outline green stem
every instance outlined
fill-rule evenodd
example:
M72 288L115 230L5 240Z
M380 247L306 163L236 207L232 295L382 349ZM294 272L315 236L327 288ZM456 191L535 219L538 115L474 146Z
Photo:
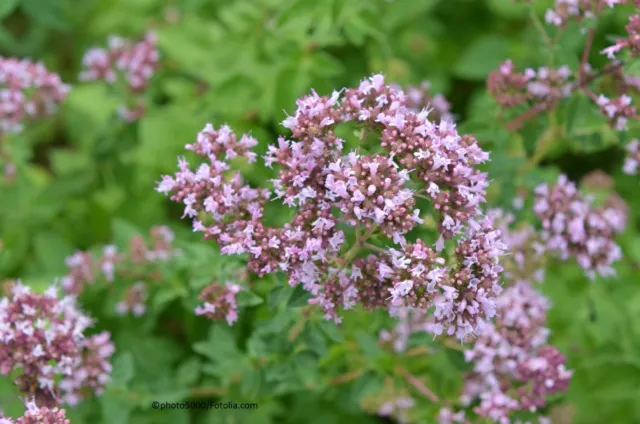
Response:
M360 225L359 221L356 225L356 240L353 246L345 254L342 259L336 257L336 260L341 263L340 270L343 270L356 256L363 246L365 242L377 229L377 225L373 225L363 234L360 233Z
M387 252L386 250L376 246L369 243L363 243L363 247L364 247L379 253L386 254Z
M530 19L533 21L534 26L541 35L543 39L548 45L550 49L553 47L554 41L550 38L545 29L543 25L531 4L528 9ZM552 57L551 50L550 53Z

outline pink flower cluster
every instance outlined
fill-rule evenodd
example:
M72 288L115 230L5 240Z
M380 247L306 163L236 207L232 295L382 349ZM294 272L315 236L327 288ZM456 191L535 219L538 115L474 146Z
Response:
M478 415L500 423L510 423L509 416L517 411L526 411L535 412L546 405L546 396L566 391L572 372L566 369L564 356L554 347L546 344L550 331L544 326L549 305L547 299L537 292L526 281L507 288L497 301L498 313L496 322L485 325L480 330L472 348L465 351L465 359L473 365L473 371L466 377L464 392L460 400L463 405L471 405L475 400L480 402L473 410Z
M637 119L636 109L632 104L632 98L627 95L622 95L619 97L611 99L603 95L601 95L597 98L596 103L600 108L601 113L608 119L611 127L621 131L628 130L627 123L629 119Z
M15 419L16 420L3 416L0 412L0 424L70 424L70 420L66 418L66 412L64 409L60 409L56 407L38 407L33 400L26 403L26 409L25 413L22 417Z
M607 48L602 51L603 54L607 54L608 57L613 60L615 59L615 54L626 48L627 50L628 48L633 58L640 56L640 15L635 14L631 16L627 25L626 28L628 34L628 38L622 38L617 40L616 44Z
M0 138L9 133L17 133L21 132L26 121L34 120L46 115L51 115L56 111L58 104L63 102L71 87L63 83L57 74L48 72L42 63L34 63L26 59L8 58L0 57Z
M633 175L637 175L640 165L640 140L634 139L626 146L627 156L624 161L623 170L626 174Z
M156 46L157 39L155 34L150 32L146 34L143 40L135 43L117 36L110 36L107 48L92 48L85 53L83 60L84 69L80 74L79 78L84 81L100 81L126 88L129 104L119 110L120 115L126 122L132 122L141 118L145 112L145 107L141 97L158 67L160 56Z
M83 292L86 285L90 285L102 278L109 283L113 282L116 277L128 280L152 280L160 278L154 263L168 260L180 252L172 246L174 238L173 232L166 226L155 226L149 231L151 242L148 246L142 237L137 235L132 238L127 252L119 253L114 245L108 245L104 247L101 255L94 255L88 252L79 251L67 258L65 262L70 271L61 280L61 285L66 292L78 295ZM143 281L138 281L127 290L123 299L116 306L116 311L121 314L131 312L137 316L144 314L147 289Z
M437 257L434 251L426 246L421 241L406 245L403 251L391 250L391 262L378 264L378 280L391 279L391 286L388 290L391 294L390 313L401 318L393 333L381 333L382 341L392 341L396 351L403 351L411 334L420 331L426 331L435 335L446 334L463 340L474 333L486 320L494 317L496 312L494 299L501 293L500 274L503 269L499 261L506 247L500 237L500 231L493 229L493 220L487 216L477 227L471 227L466 237L461 239L455 250L458 265L447 268L443 266L446 261ZM426 310L433 306L433 314L430 318L426 314Z
M444 120L454 122L454 117L451 113L451 106L447 99L441 94L437 94L433 95L431 91L431 82L425 81L416 86L412 85L407 85L403 89L398 86L392 85L396 89L403 90L406 95L407 108L417 113L425 109L430 111L430 119L437 122Z
M553 9L547 9L545 16L546 23L558 26L564 26L571 20L580 21L584 19L594 19L606 8L613 8L614 6L628 3L628 0L555 0L555 4ZM638 4L638 0L634 0L635 3Z
M367 308L389 308L402 305L424 308L435 307L442 330L462 336L468 334L481 319L492 316L491 299L497 292L497 275L501 270L496 261L503 250L496 233L490 229L490 222L478 217L488 183L486 174L476 168L489 158L472 136L459 136L454 124L446 120L436 123L429 121L426 109L418 112L409 109L405 92L385 84L383 76L375 75L362 81L359 86L324 96L313 93L298 100L296 113L284 120L283 125L292 132L290 139L280 137L277 144L269 146L264 159L267 166L279 165L277 176L273 181L275 199L296 210L290 222L276 228L263 223L264 206L271 196L270 190L248 186L238 172L233 171L229 161L240 157L252 163L257 157L250 149L258 143L250 136L237 137L226 125L216 130L209 123L187 149L206 160L193 171L184 157L178 160L179 171L173 176L163 176L157 191L169 194L172 200L184 204L184 215L193 219L193 228L219 243L223 254L248 254L248 269L260 275L282 271L286 273L292 286L300 284L314 296L309 303L321 305L327 318L340 322L338 308L350 309L360 302ZM434 250L421 242L408 244L404 236L423 220L416 206L416 196L431 200L437 215L440 237ZM344 141L335 134L336 127L345 121L358 125L362 133L377 134L382 150L370 155L364 145L359 152L343 153ZM448 268L436 252L443 249L445 241L459 235L456 262ZM375 235L400 247L386 248L370 243Z
M208 319L216 320L225 319L230 326L238 319L238 307L236 297L238 292L243 289L240 285L228 282L224 286L217 284L211 284L204 288L200 295L200 299L204 302L202 306L198 306L195 310L195 315L205 315Z
M512 108L532 101L546 109L553 107L558 101L571 95L574 86L569 82L572 73L566 65L556 69L542 67L536 71L530 68L522 72L515 72L515 67L510 59L500 65L499 69L491 72L488 77L487 86L490 93L500 105L506 108Z
M33 293L29 287L22 285L19 281L13 284L10 298L4 297L0 301L0 373L6 376L15 370L20 370L21 374L16 381L21 391L31 396L55 402L58 392L54 380L59 376L71 376L82 360L81 351L83 344L83 333L92 321L78 310L74 297L68 296L59 299L55 285L51 287L43 294Z
M430 329L436 336L444 332L462 339L473 333L485 318L490 319L495 315L494 298L501 292L500 275L503 269L499 261L506 247L500 238L500 232L493 228L493 220L486 218L476 227L470 227L467 237L461 239L455 250L458 265L449 269L443 267L444 259L437 257L435 252L420 241L413 244L407 244L402 251L391 250L391 260L386 264L382 261L378 267L379 279L391 279L392 288L388 289L391 294L391 312L396 315L396 308L408 307L425 310L432 306L435 325Z
M344 218L354 226L358 223L369 229L376 224L387 237L392 237L396 234L403 234L409 231L416 223L421 221L417 214L413 192L404 185L409 179L408 170L398 170L396 164L386 156L376 155L361 156L352 151L347 157L339 159L329 165L325 182L326 194L327 199L343 213ZM408 214L413 212L415 217L407 219Z
M516 217L499 209L490 209L487 214L495 227L500 231L502 242L500 248L505 250L509 253L503 257L499 264L504 267L503 277L510 284L518 284L522 282L542 281L544 277L545 256L546 250L533 226L529 225L510 228ZM394 310L394 315L398 318L392 331L384 330L380 332L380 340L384 343L390 343L396 352L405 352L410 336L416 333L425 332L433 334L439 334L440 326L434 317L429 315L423 310L411 307L400 307ZM494 289L499 293L500 289L497 285Z
M621 250L614 240L615 234L624 230L626 223L626 215L621 209L614 207L599 208L592 205L591 199L582 195L574 183L569 181L566 176L562 175L554 186L550 187L546 184L539 185L535 191L535 200L534 211L542 223L543 229L541 233L542 240L548 250L558 253L562 261L574 256L590 278L595 278L596 273L605 276L615 275L615 271L611 266L615 261L621 258Z
M69 405L76 405L90 394L102 395L105 386L111 379L110 375L112 368L110 360L115 350L114 346L111 340L109 332L104 331L98 334L82 339L79 346L81 350L81 360L77 362L73 369L71 374L63 377L58 386L62 392L62 397L64 402Z

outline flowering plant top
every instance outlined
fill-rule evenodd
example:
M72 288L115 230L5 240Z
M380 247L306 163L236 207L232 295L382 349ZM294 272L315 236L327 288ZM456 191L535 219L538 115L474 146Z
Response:
M477 167L490 159L471 135L460 135L451 120L429 121L429 109L416 110L411 108L404 91L385 84L383 75L375 75L362 81L358 87L333 92L332 96L320 96L315 91L297 101L297 110L281 124L291 132L290 137L279 137L277 144L270 145L263 158L267 167L278 167L277 177L271 181L273 188L248 186L229 161L239 156L252 163L258 159L252 148L258 143L251 135L236 136L226 124L216 130L210 123L199 133L196 142L185 147L206 160L193 170L185 158L178 159L179 170L174 176L164 175L157 191L169 194L172 200L185 204L184 216L193 219L193 228L218 243L223 254L248 254L248 268L259 276L280 271L286 272L290 286L300 285L312 295L309 303L321 305L327 318L340 323L339 308L349 309L360 303L365 309L386 308L393 314L401 307L432 308L437 321L435 333L447 332L462 339L474 332L479 323L495 314L494 297L500 292L499 275L502 269L497 261L505 248L490 219L482 216L480 207L484 201L488 179ZM439 237L433 248L423 241L409 242L406 235L423 221L423 214L417 206L418 199L430 200L438 225ZM379 145L348 152L344 150L345 141L336 134L336 126L348 122L356 123L362 134L377 134ZM264 223L265 204L273 199L295 210L292 220L279 228ZM444 242L455 238L456 247L452 259L443 254Z

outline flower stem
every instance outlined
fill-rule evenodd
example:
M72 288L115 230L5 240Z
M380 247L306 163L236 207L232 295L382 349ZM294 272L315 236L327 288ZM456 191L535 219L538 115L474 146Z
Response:
M377 246L373 245L369 243L363 243L363 247L374 251L382 254L386 254L387 252L386 250Z
M356 369L331 379L329 384L335 385L349 382L354 380L358 378L363 374L364 370L362 369Z
M593 42L595 35L595 29L593 28L589 30L583 51L580 65L578 81L581 86L584 84L585 78L585 72L588 59L591 52Z
M413 387L430 400L435 403L439 403L440 401L439 397L418 378L413 375L404 368L402 367L397 367L396 370L397 373L405 378L409 384L411 384Z

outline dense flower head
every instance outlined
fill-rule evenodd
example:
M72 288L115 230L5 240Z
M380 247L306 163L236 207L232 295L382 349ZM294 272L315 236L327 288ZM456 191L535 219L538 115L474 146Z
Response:
M398 163L415 175L415 180L425 186L418 195L425 196L431 200L438 216L439 230L443 238L449 239L461 233L465 225L476 216L480 214L480 205L485 202L486 189L488 182L486 173L480 172L476 166L489 160L488 154L479 147L476 139L469 135L460 136L455 129L455 125L446 121L441 121L439 125L434 124L427 120L427 112L406 115L402 130L393 125L383 129L381 137L381 146L388 150Z
M193 219L193 229L218 242L223 254L248 254L248 269L259 275L281 271L286 273L291 286L300 285L313 295L309 303L320 305L328 319L340 322L339 309L349 309L360 303L367 309L409 305L422 308L435 307L445 330L467 335L478 322L476 316L491 317L490 298L495 295L493 283L500 269L494 262L502 249L480 214L488 183L486 174L476 168L489 158L473 137L459 135L453 123L445 120L436 123L429 120L427 110L415 111L409 107L405 93L398 88L386 85L381 74L362 80L358 87L333 92L331 96L321 96L314 91L298 100L296 112L282 123L292 133L268 147L264 160L268 167L277 167L272 191L247 185L239 173L232 170L230 159L243 155L250 163L257 157L249 150L258 143L249 136L236 137L226 125L217 130L210 124L187 149L206 160L193 170L185 158L180 158L176 175L163 177L157 188L185 206L184 216ZM435 250L421 242L408 244L405 235L424 220L416 206L416 196L431 201L436 211L440 236ZM343 151L345 141L336 134L336 126L347 122L359 128L362 144L372 135L378 136L381 149L371 154L367 145L348 153ZM278 227L268 226L263 219L265 204L272 197L294 210L289 221ZM448 238L459 244L450 271L444 258L436 257ZM384 239L396 247L382 247L368 243L375 236L379 243ZM439 287L445 281L449 281L447 288Z
M193 218L203 211L210 214L214 224L206 230L210 236L217 236L225 232L233 223L227 224L228 220L239 219L251 221L261 217L264 203L269 199L270 192L267 190L253 189L245 185L240 174L232 172L227 160L240 156L246 157L250 161L254 161L256 156L249 149L257 143L252 137L242 136L240 142L228 126L223 126L217 131L209 123L198 135L196 142L186 146L187 150L191 150L196 154L207 158L208 162L200 165L195 172L190 169L187 160L181 157L178 162L180 170L174 177L164 176L157 191L172 194L171 199L185 205L184 215ZM204 232L204 224L199 222L194 228Z
M511 108L527 102L529 98L527 91L528 79L523 72L515 72L515 66L511 60L507 60L500 65L499 69L489 73L487 80L487 87L490 93L502 107Z
M135 43L117 36L110 36L107 48L92 48L85 53L82 62L84 68L79 77L82 81L101 81L111 84L123 84L131 95L138 96L146 89L158 66L160 56L156 46L157 39L154 33L150 32L140 41ZM134 99L131 104L121 107L119 111L121 117L127 121L132 122L144 115L145 109L139 99Z
M59 103L63 102L71 87L63 83L58 75L47 70L42 63L35 63L27 59L10 58L0 57L0 137L9 133L18 133L22 131L25 123L55 112Z
M567 391L567 389L573 372L566 369L566 357L553 346L543 346L536 351L535 355L519 363L516 373L517 379L526 384L518 389L520 408L534 411L546 405L546 396Z
M81 354L82 358L74 367L71 374L63 377L58 386L62 392L62 398L65 403L71 405L75 405L90 394L102 395L105 386L111 379L110 375L112 368L110 361L115 349L109 332L105 331L85 338L80 343Z
M566 65L557 69L542 67L537 70L528 68L523 72L516 72L515 67L510 59L500 65L499 69L493 71L488 75L487 86L490 93L500 105L506 108L512 108L529 102L533 102L546 108L551 108L558 100L568 97L571 93L574 86L570 83L571 71Z
M455 248L455 254L458 260L458 265L450 275L450 285L443 286L443 295L435 301L435 310L434 315L437 322L442 322L449 335L455 334L458 338L462 339L474 332L475 328L483 323L485 318L493 318L495 312L494 297L500 294L502 290L500 283L500 275L503 269L499 261L505 252L506 247L501 238L501 233L493 228L493 220L487 217L475 227L471 227L468 236Z
M26 410L23 416L16 419L13 419L5 417L0 413L0 424L70 424L70 420L66 418L66 410L53 407L37 406L34 400L30 401L26 402Z
M77 308L75 298L71 296L59 298L56 287L52 286L43 294L34 293L28 286L24 286L18 281L12 286L10 297L5 297L0 300L0 371L5 376L15 370L20 370L21 374L16 381L20 389L31 396L41 393L44 398L53 399L58 395L54 380L58 376L69 376L81 360L81 347L85 329L93 322Z
M562 261L574 256L589 278L594 278L596 273L605 276L615 275L615 270L610 266L621 257L621 250L614 240L615 234L621 232L626 224L626 217L623 211L615 207L595 207L590 198L583 196L578 190L575 184L562 175L554 186L542 184L536 188L534 211L542 223L543 230L541 235L547 249L558 253Z
M424 81L418 85L408 85L403 88L393 85L394 88L405 91L406 97L406 102L407 108L417 113L425 109L429 111L430 119L437 122L444 120L451 122L455 121L454 117L451 112L451 106L447 99L441 94L437 94L433 95L431 91L431 83L428 81Z
M200 294L200 299L204 302L202 306L198 306L195 310L195 315L203 315L210 319L215 320L225 319L230 326L238 319L238 312L237 295L243 288L239 285L228 281L224 286L219 284L211 284L205 287Z
M632 175L636 175L640 167L640 140L634 139L626 146L627 156L624 161L623 170L626 174Z
M415 202L412 191L404 186L409 179L408 170L397 170L397 165L388 157L379 155L371 156L360 156L352 151L348 156L330 164L325 182L326 196L329 201L343 212L344 218L354 226L358 221L367 227L377 225L387 237L403 234L412 229L415 224L422 221L418 218L419 210L414 210Z
M527 411L534 412L546 405L546 396L566 390L572 372L566 369L564 356L558 352L555 347L547 345L549 331L545 326L547 311L550 305L547 299L531 287L528 282L519 282L505 290L497 300L498 313L495 323L488 323L481 328L471 348L465 351L465 360L473 365L471 373L466 378L464 392L461 398L462 405L470 405L477 399L480 403L474 408L474 412L495 422L508 423L510 415L517 411Z

